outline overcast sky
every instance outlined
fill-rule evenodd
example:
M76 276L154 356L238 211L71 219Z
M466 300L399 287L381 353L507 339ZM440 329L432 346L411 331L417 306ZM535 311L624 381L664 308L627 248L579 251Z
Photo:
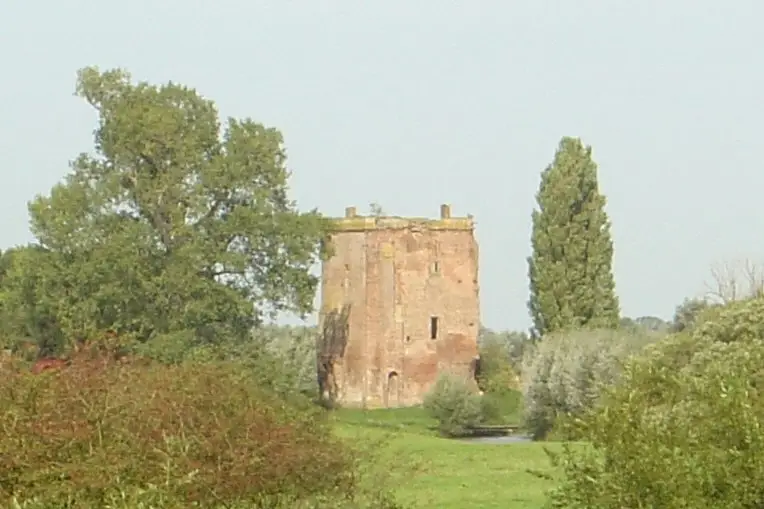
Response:
M483 323L494 328L526 328L530 322L527 311L530 217L540 172L551 160L562 135L578 136L592 145L613 226L617 288L625 315L670 317L680 300L703 291L712 263L745 257L764 262L764 213L761 121L764 117L763 2L694 0L471 1L423 0L330 1L132 0L128 2L68 0L5 0L0 3L0 214L0 249L30 241L25 203L37 193L44 193L68 171L67 161L92 147L93 111L73 95L75 72L82 66L125 67L139 80L183 82L216 100L224 116L250 117L283 130L289 154L294 197L303 208L319 207L327 215L340 215L349 204L365 209L374 201L395 215L437 216L440 203L451 203L454 215L473 214L478 222Z

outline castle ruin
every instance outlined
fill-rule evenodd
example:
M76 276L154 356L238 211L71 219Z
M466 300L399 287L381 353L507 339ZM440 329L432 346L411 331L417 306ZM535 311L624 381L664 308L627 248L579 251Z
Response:
M473 380L477 362L477 340L479 325L478 248L474 233L474 222L471 217L452 218L449 205L442 205L440 219L358 216L354 207L348 207L344 218L334 219L330 238L332 254L323 264L322 273L320 328L322 332L318 348L319 382L323 395L343 405L368 408L410 406L420 404L442 371L450 371Z

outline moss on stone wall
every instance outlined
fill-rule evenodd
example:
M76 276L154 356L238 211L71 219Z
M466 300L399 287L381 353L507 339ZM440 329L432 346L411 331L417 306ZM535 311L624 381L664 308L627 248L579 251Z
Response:
M350 218L334 218L330 220L330 229L335 232L350 231L389 230L395 230L420 227L418 228L433 230L472 230L474 227L474 220L468 217L464 218L433 219L423 218L381 217L366 217L359 216Z

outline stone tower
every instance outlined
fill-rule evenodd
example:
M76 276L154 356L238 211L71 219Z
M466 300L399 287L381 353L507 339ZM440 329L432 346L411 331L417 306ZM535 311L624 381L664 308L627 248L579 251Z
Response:
M474 235L474 222L471 217L452 218L449 205L442 205L439 219L358 216L354 207L347 207L345 217L333 220L331 240L333 255L323 262L320 323L322 334L318 349L319 380L324 396L331 395L341 405L372 408L419 405L441 371L450 370L473 380L476 367L479 321L478 248Z

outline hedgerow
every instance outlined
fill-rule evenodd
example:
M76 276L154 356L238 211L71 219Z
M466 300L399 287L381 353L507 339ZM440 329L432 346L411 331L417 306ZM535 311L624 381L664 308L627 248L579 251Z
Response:
M556 460L564 472L562 484L552 497L553 507L572 509L613 509L627 507L750 509L762 507L764 500L764 383L764 299L759 298L745 302L736 302L720 308L713 318L701 324L691 332L675 335L648 348L645 353L627 362L620 384L606 392L598 406L576 424L590 446L585 448L568 445Z
M74 354L68 367L35 376L18 366L8 366L0 380L0 425L5 432L0 443L0 507L15 501L29 508L180 507L297 507L306 502L312 507L338 507L353 502L359 493L357 451L334 437L322 411L290 406L284 400L260 388L252 374L233 362L190 362L167 366L136 357L117 360L112 354L90 350Z

